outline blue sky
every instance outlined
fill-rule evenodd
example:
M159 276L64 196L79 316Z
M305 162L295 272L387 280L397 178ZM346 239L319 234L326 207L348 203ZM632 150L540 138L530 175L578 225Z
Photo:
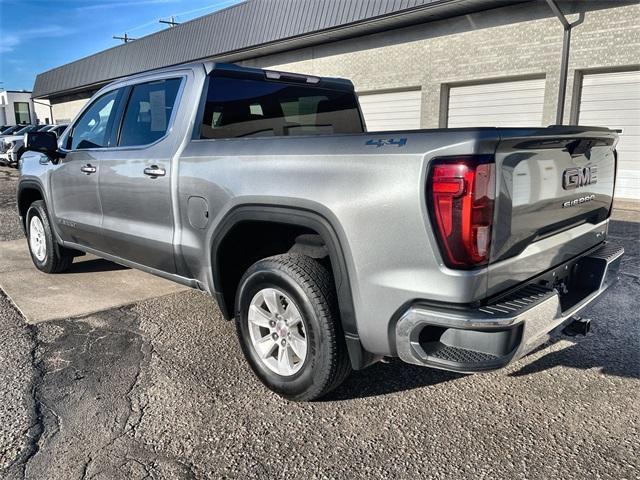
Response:
M175 16L177 21L185 21L238 3L242 0L26 0L0 0L0 83L0 87L9 90L31 90L37 74L50 69L119 44L112 36L127 33L132 37L138 38L167 27L158 23L159 19Z

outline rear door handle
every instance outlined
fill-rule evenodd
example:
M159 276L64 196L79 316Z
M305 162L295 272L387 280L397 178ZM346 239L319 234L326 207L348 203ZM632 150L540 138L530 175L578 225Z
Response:
M98 169L90 164L88 164L83 166L82 166L80 170L88 175L89 175L96 172L97 170Z
M144 169L144 174L152 177L156 177L165 176L167 171L163 168L157 166L157 165L153 165Z

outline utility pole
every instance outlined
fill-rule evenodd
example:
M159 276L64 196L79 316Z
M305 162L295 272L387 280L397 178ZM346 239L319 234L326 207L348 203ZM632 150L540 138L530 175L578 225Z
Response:
M160 19L159 22L160 23L169 25L170 28L180 24L180 23L175 21L175 17L171 15L170 20L168 20Z
M124 36L113 36L113 39L121 40L125 43L127 43L131 41L136 40L135 38L129 37L127 33L125 33Z

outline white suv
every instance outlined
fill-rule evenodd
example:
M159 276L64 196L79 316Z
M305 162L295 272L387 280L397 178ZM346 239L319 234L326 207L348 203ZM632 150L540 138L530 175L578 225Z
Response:
M29 132L42 131L50 131L55 133L59 137L62 132L66 129L67 125L33 125L27 126L11 135L0 138L0 164L3 164L11 166L17 166L21 157L24 152L24 134Z

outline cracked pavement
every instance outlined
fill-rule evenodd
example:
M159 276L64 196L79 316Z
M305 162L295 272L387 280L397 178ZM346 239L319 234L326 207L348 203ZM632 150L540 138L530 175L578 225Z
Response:
M584 314L595 321L588 337L562 338L502 371L472 376L431 370L392 360L353 374L344 385L323 401L307 404L290 403L273 395L254 379L240 352L232 323L223 321L213 299L194 290L77 318L71 318L27 326L6 297L0 293L0 479L77 479L342 478L537 478L638 478L640 443L640 227L636 213L624 213L611 225L610 238L626 246L620 282ZM0 233L2 241L21 238L12 204L15 175L0 168Z

